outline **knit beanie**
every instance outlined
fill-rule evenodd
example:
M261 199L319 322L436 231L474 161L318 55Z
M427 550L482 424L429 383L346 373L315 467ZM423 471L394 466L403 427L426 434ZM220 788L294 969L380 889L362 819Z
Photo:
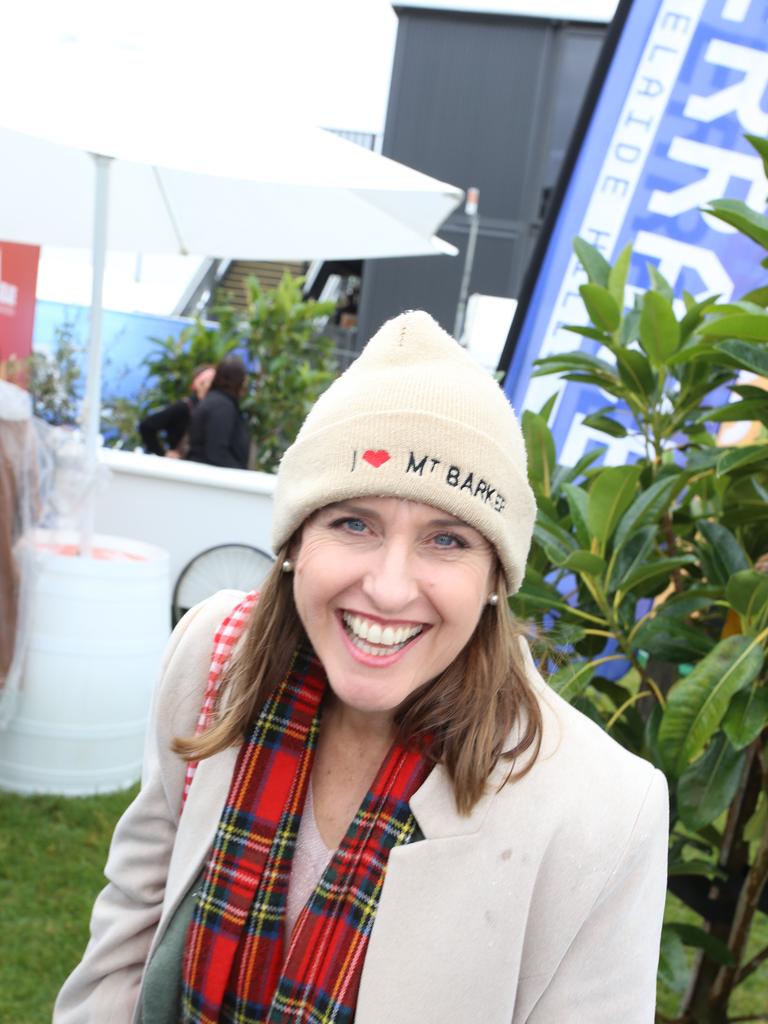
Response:
M493 544L502 564L510 593L517 592L523 579L537 506L527 480L526 451L519 423L499 385L424 311L410 311L385 323L354 362L318 399L280 463L274 499L273 544L277 551L311 513L331 503L364 496L393 496L427 504L456 516L482 533Z

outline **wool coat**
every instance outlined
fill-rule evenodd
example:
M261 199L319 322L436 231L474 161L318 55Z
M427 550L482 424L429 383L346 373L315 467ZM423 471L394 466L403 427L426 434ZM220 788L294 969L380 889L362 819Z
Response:
M520 779L502 786L506 771L498 767L485 794L468 816L457 813L447 773L438 765L410 801L424 839L392 851L363 969L355 1024L651 1024L654 1018L655 982L665 892L668 800L664 775L620 747L594 723L561 700L538 676L526 647L527 667L543 713L543 746L532 769ZM52 1024L129 1024L134 1020L143 971L172 915L203 867L227 796L238 750L234 747L200 762L180 817L185 765L169 748L173 736L193 733L208 673L214 630L243 595L226 590L191 610L177 627L169 644L153 706L140 793L116 827L105 872L109 883L96 900L91 921L91 938L83 958L58 995Z

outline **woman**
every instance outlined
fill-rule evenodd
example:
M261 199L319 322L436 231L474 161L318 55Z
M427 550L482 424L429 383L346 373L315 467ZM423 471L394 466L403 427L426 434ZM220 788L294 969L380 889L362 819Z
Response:
M190 395L145 417L139 424L139 431L142 441L142 445L146 453L173 458L182 458L185 440L192 412L207 395L216 372L216 368L209 364L202 364L193 371L190 387ZM161 436L165 434L165 442Z
M154 709L143 788L117 827L85 957L63 988L54 1017L56 1024L114 1021L356 1022L360 1024L562 1024L643 1024L652 1020L665 881L667 802L665 778L556 696L538 676L504 598L521 584L535 516L520 428L500 389L427 314L413 311L385 324L351 368L318 400L280 466L274 504L274 543L279 558L259 597L222 593L190 611L171 640Z
M239 401L246 389L247 371L242 359L236 356L227 356L218 363L209 391L192 413L189 426L189 448L186 458L190 460L220 466L247 469L250 442L247 427L239 408Z

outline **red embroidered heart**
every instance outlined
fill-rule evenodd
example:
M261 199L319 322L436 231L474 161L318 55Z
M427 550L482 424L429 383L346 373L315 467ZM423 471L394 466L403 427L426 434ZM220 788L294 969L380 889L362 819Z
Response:
M374 468L378 468L392 457L390 455L386 450L376 450L378 451L368 450L363 453L363 459L373 466Z

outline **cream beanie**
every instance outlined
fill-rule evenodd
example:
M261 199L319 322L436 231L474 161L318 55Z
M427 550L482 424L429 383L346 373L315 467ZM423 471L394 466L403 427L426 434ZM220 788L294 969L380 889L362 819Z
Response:
M518 421L499 385L425 311L410 311L385 323L350 367L318 399L280 463L274 500L273 546L277 551L312 512L331 503L361 496L394 496L428 504L458 517L481 532L494 545L504 569L510 594L520 589L537 509L527 478L525 446Z

